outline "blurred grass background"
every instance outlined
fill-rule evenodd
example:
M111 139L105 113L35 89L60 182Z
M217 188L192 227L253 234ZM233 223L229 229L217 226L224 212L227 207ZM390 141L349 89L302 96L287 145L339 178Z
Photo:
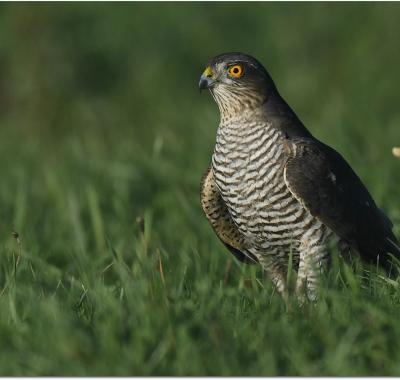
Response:
M259 269L237 264L215 237L199 207L199 180L210 160L218 121L217 109L210 96L198 94L197 81L208 59L221 52L242 51L253 55L266 65L281 92L312 132L344 155L397 226L396 233L400 235L400 162L391 156L390 148L400 142L399 80L400 76L400 3L69 3L50 4L4 3L0 5L0 260L0 339L3 348L0 363L0 375L400 375L399 283L384 280L378 274L336 261L319 304L289 312Z

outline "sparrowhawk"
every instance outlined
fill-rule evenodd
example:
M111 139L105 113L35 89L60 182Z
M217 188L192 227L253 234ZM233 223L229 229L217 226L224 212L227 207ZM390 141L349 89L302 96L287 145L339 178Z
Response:
M240 53L225 53L210 60L200 79L199 89L208 89L219 107L220 119L212 161L201 182L201 204L206 215L218 237L240 261L260 263L267 272L281 294L286 297L288 292L286 280L289 257L293 259L297 274L295 291L300 297L317 298L317 282L330 257L330 246L335 243L341 249L355 249L363 259L389 267L390 254L400 258L400 248L392 230L393 225L386 215L378 208L365 186L342 156L332 148L317 140L306 128L294 112L280 95L271 77L264 67L253 57Z

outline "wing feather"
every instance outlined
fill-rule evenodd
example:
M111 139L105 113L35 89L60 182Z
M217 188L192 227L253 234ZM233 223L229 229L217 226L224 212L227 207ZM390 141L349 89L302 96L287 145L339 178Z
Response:
M318 218L351 246L358 251L363 258L371 262L378 260L384 267L390 267L390 254L400 258L400 251L398 242L392 231L392 224L388 218L376 205L370 194L360 179L341 155L333 149L313 138L296 138L286 140L285 146L288 156L285 168L285 180L289 189L293 194L314 216Z
M219 238L235 257L240 261L247 263L259 263L255 256L248 252L245 248L245 239L238 230L231 217L228 208L223 200L215 183L212 170L208 168L201 182L201 190L200 195L202 208L214 231Z

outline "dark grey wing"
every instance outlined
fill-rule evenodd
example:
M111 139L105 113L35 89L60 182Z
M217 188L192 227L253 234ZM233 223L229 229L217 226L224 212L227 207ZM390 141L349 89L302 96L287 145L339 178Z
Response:
M393 225L385 214L378 208L365 186L342 156L333 149L313 138L286 139L285 146L288 155L288 159L285 167L285 182L292 193L310 212L343 239L352 247L358 251L363 258L371 262L376 262L378 258L380 263L388 269L390 265L388 252L400 259L400 250L398 242L392 231Z
M247 263L259 263L255 256L245 250L245 242L243 237L232 220L226 205L221 196L215 183L213 173L210 167L208 168L201 182L201 188L200 195L202 208L206 216L218 237L238 260Z

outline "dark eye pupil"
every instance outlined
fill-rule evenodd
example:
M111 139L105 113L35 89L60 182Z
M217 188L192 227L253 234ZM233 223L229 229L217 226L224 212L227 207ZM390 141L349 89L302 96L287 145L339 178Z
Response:
M239 71L239 69L238 68L234 68L233 71L236 75Z

